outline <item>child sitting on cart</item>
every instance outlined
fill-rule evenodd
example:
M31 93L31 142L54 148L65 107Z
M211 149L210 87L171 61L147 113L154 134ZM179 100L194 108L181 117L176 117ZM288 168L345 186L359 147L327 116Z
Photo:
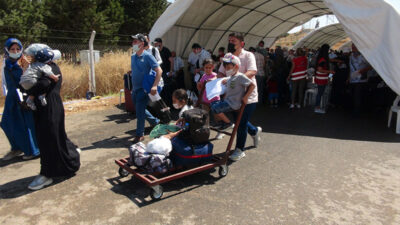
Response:
M221 125L216 128L219 130L226 130L231 129L235 126L230 120L224 113L233 111L238 110L241 106L241 104L247 104L248 98L252 91L254 90L255 86L249 78L242 73L239 72L240 63L240 59L236 56L230 53L227 53L222 60L226 73L229 78L225 79L222 83L227 86L225 95L224 99L220 101L216 101L211 103L211 109L215 115L215 119L222 121Z
M179 115L179 119L177 120L176 125L182 128L184 124L183 123L183 117L182 119L183 112L184 112L188 110L193 109L192 102L189 98L187 92L183 89L178 89L174 91L172 96L173 106L176 109L180 109Z

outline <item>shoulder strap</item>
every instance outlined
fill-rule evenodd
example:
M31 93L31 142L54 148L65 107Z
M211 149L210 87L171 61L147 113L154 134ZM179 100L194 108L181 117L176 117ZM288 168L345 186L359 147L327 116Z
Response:
M152 54L155 58L156 56L156 51L154 47L152 49Z

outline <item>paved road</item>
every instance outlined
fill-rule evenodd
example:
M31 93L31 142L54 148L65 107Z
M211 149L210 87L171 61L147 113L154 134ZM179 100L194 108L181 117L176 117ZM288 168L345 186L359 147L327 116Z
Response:
M313 114L307 109L291 112L286 109L259 108L253 118L263 129L261 144L257 150L249 146L245 159L231 165L228 176L219 180L216 172L199 174L168 183L164 187L164 196L161 201L151 202L148 196L149 190L141 183L128 177L119 179L114 161L127 155L127 147L135 126L135 120L118 109L73 114L66 117L66 125L70 138L83 148L81 169L75 177L65 181L59 181L47 188L34 192L27 190L27 186L39 170L39 159L25 162L17 159L9 163L0 162L0 224L214 224L400 224L400 138L390 129L385 128L385 114L377 114L356 118L352 117L341 111L333 112L322 116ZM5 154L9 148L5 135L0 131L0 155ZM228 139L215 142L217 151L223 151Z

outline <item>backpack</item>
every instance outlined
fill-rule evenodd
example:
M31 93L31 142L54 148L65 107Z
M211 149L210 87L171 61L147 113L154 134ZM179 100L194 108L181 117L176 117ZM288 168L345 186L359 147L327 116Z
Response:
M185 140L192 144L203 144L209 142L210 133L209 122L209 115L207 111L200 109L196 108L185 111L182 115L182 117L187 125L188 126L185 125L184 131L180 132L180 137Z

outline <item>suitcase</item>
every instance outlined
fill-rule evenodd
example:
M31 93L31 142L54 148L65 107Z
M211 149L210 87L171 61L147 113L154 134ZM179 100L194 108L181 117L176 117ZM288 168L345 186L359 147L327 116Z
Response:
M126 111L128 112L135 113L136 109L135 111L135 104L133 103L131 91L127 89L124 89L125 105Z
M132 87L131 72L127 72L129 73L124 74L123 81L124 79L124 89L125 105L126 111L129 112L135 113L135 106L132 99L132 93L131 95Z
M213 144L209 142L204 144L194 145L189 144L189 142L179 137L175 137L172 141L173 150L171 151L170 157L174 165L179 166L194 166L203 164L209 162L212 158Z
M172 119L171 118L171 114L170 109L162 99L161 100L153 102L150 99L148 102L147 109L151 114L159 119L160 119L160 123L164 124L168 124Z

